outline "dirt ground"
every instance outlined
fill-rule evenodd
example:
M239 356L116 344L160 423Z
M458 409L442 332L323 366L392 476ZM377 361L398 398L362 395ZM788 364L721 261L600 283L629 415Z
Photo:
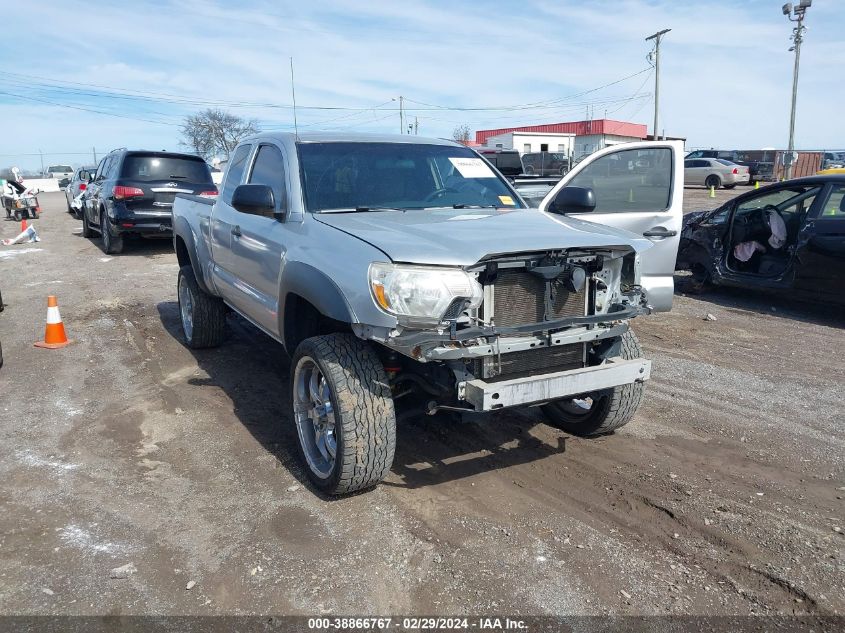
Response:
M280 346L237 318L231 318L229 339L219 350L190 351L181 342L175 291L177 263L168 241L131 243L122 256L105 256L97 243L80 237L80 223L65 212L62 194L43 194L38 244L0 248L1 289L7 306L0 319L5 366L0 371L0 614L231 614L414 613L629 614L842 614L845 610L845 439L842 378L845 374L845 317L841 311L738 291L720 291L698 297L677 295L673 312L636 319L634 328L654 365L644 404L633 422L611 436L585 441L547 426L536 412L502 413L483 423L457 424L433 417L400 425L395 465L386 482L371 492L338 499L323 499L310 490L297 461L286 392L289 365ZM56 294L72 346L54 352L32 347L43 334L47 294ZM704 190L688 190L688 208L704 208L748 189L740 188L711 201ZM0 237L16 235L18 224L0 221ZM111 572L131 563L135 572Z

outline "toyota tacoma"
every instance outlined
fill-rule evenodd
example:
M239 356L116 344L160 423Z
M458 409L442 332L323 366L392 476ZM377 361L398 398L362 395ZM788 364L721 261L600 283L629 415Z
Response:
M681 144L666 141L632 143L603 150L583 161L553 187L537 208L529 208L508 181L475 151L453 141L404 136L267 133L242 141L231 155L218 199L177 195L173 207L173 238L179 265L177 290L181 324L189 348L215 347L223 342L227 312L234 311L282 344L291 358L289 388L290 418L297 431L299 451L313 486L327 494L342 494L374 486L389 473L394 455L397 416L451 413L477 415L518 407L540 407L548 422L576 435L608 434L632 419L652 370L628 324L632 317L671 308L683 186Z

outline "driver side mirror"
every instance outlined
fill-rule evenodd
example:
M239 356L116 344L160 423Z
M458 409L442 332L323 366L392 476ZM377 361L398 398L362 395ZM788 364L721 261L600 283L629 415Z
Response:
M568 186L561 189L549 205L547 212L559 214L591 212L595 210L596 204L594 190L590 188L572 186Z
M285 216L284 209L280 211L276 211L275 198L272 188L266 185L260 184L245 184L237 186L233 193L231 205L236 210L242 213L274 218L281 221Z

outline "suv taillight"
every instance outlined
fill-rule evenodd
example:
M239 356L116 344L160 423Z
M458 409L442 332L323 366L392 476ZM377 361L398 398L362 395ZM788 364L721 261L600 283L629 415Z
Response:
M212 197L216 197L220 194L219 193L216 189L214 190L204 191L198 194L201 197L211 198Z
M123 186L117 185L119 186L114 186L112 195L115 200L121 200L133 197L140 197L144 196L144 192L142 189L135 187Z

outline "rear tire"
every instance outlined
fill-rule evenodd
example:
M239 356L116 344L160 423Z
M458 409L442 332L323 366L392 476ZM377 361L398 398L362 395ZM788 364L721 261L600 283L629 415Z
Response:
M297 348L292 360L290 387L293 419L297 431L299 451L310 481L318 490L331 495L345 494L373 487L383 480L390 470L394 458L396 438L396 418L390 387L382 363L369 345L350 334L331 334L305 339Z
M89 239L94 237L94 232L89 225L87 213L84 207L81 211L82 219L82 231L81 235L85 238L89 238Z
M123 251L124 241L122 236L114 236L111 232L107 215L103 209L100 215L100 227L103 246L103 249L106 254L119 254Z
M223 301L204 292L199 286L191 266L187 265L180 268L177 283L177 291L181 324L186 344L190 348L195 349L217 347L223 342L225 335L226 309Z
M736 186L736 184L729 184L731 185L726 184L725 186L724 184L724 189L729 189L727 190L734 189Z
M592 437L610 433L630 422L641 403L644 391L644 384L640 382L627 384L575 398L562 399L543 406L542 410L550 424L574 435ZM641 347L634 333L629 330L622 337L621 357L629 360L643 357ZM589 408L583 405L589 402Z
M721 180L718 176L714 175L709 175L705 181L705 185L708 189L712 187L712 188L719 189L721 186Z

